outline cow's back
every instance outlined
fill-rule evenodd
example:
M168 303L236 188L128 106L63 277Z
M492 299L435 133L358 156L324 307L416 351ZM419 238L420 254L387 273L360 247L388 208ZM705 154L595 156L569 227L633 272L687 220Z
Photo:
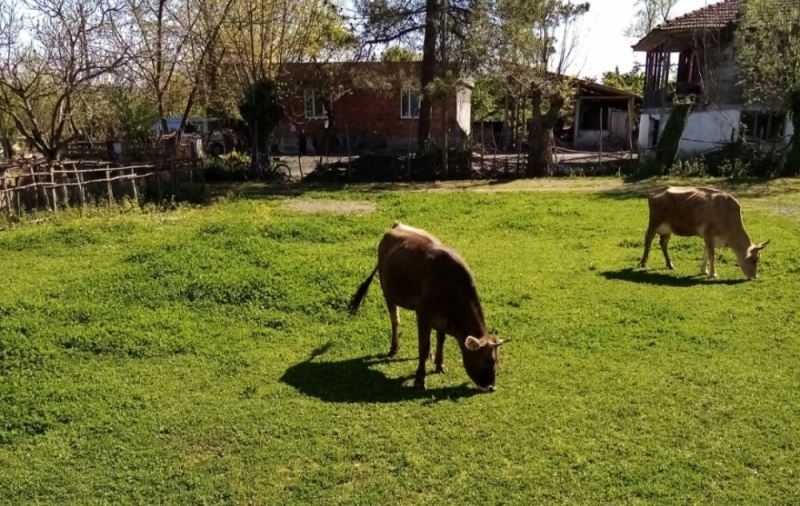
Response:
M648 199L652 222L660 233L673 233L680 236L704 236L708 234L719 237L736 225L737 221L741 224L739 203L727 193L715 189L703 187L667 187L656 191L649 195Z
M438 305L442 299L455 298L455 293L474 293L474 284L469 270L457 253L445 246L435 237L425 231L402 224L397 224L386 233L379 244L378 259L378 268L382 288L387 298L402 307L415 310L423 303Z

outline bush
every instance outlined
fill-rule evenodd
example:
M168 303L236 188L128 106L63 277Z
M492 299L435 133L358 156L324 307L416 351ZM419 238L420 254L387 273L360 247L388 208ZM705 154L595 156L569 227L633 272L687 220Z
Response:
M241 181L246 179L247 172L250 168L250 162L251 158L249 154L239 152L234 150L227 154L222 156L205 159L203 166L205 174L206 180L211 182L232 181Z

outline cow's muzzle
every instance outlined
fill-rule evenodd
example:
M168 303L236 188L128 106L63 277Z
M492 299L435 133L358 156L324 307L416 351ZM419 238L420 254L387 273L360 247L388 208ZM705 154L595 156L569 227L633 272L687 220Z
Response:
M481 391L487 393L491 393L496 391L496 389L495 385L490 385L485 387L478 385L477 384L477 388Z

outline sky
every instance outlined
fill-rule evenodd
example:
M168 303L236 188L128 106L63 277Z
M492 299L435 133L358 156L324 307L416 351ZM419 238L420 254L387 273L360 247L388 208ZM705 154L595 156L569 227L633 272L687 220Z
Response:
M637 40L625 36L625 31L632 23L635 12L633 5L636 0L590 0L590 10L580 22L580 34L576 56L567 73L581 77L600 77L604 71L614 70L617 65L622 73L631 70L636 60L644 61L644 53L634 53L631 47ZM679 0L670 15L672 18L717 2L716 0Z

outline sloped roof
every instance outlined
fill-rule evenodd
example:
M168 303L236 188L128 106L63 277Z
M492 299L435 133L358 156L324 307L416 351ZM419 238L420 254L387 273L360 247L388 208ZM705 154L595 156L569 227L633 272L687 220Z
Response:
M724 28L735 21L743 3L743 0L724 0L724 1L701 8L668 21L656 27L656 29L665 30L707 28Z
M723 0L667 21L659 25L632 47L636 51L648 51L662 42L669 33L688 32L699 30L721 30L735 23L745 0Z

